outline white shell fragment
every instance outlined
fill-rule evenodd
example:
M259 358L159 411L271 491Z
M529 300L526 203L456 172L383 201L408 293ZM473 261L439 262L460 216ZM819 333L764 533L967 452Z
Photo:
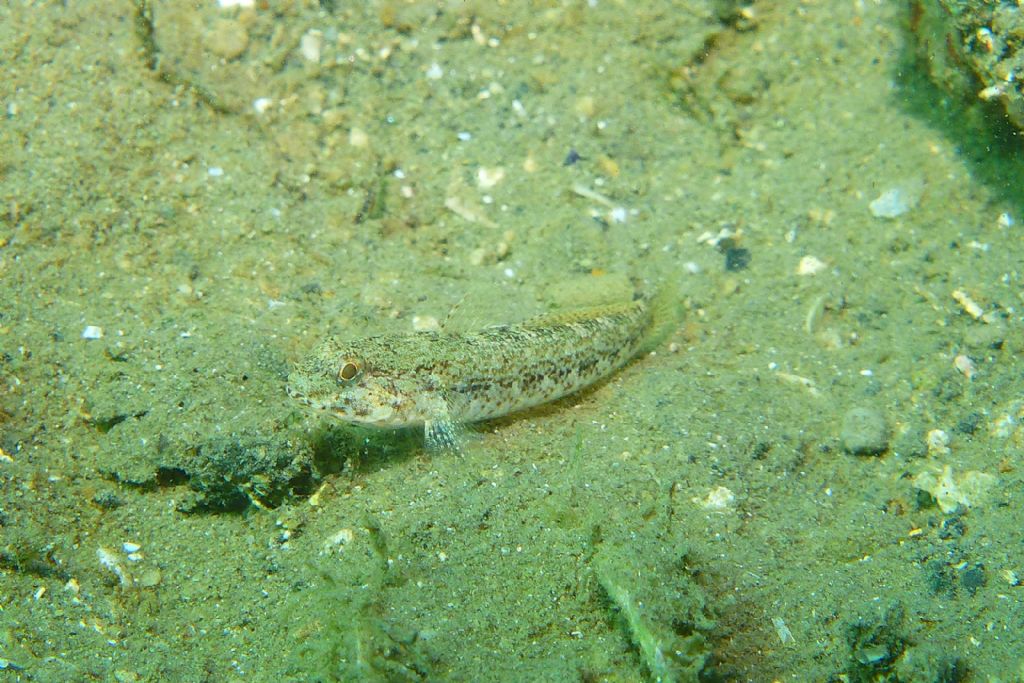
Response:
M496 186L505 176L505 172L504 168L499 166L491 168L485 167L478 168L477 175L477 184L480 189L490 189Z
M815 256L807 255L800 259L796 272L797 275L804 276L815 275L827 268L827 264Z
M425 73L425 77L429 80L438 80L442 78L444 74L443 68L436 62L433 62L430 66Z
M913 484L916 488L926 491L932 495L943 512L948 513L955 511L961 505L966 508L975 506L984 500L997 479L994 475L974 470L954 474L950 466L946 464L941 471L925 470L914 477Z
M772 617L772 622L781 641L784 644L791 642L795 640L790 630L782 617L775 616L777 617Z
M718 486L708 492L705 498L694 497L691 501L706 509L721 511L731 508L735 500L735 494L729 489L723 486Z
M122 586L129 586L132 582L132 578L125 568L121 563L117 554L108 549L100 546L97 550L97 558L102 566L112 572L118 579Z
M103 330L101 327L94 325L87 325L83 330L80 338L92 340L103 338Z
M300 53L305 60L312 63L319 63L321 59L321 55L323 43L323 34L320 30L310 29L300 38Z
M877 218L893 219L905 214L917 206L923 190L923 184L919 181L912 181L899 186L893 187L885 191L869 204L869 209L872 215Z
M950 294L966 313L976 320L980 320L986 323L991 322L991 316L985 312L981 305L974 301L967 293L960 289L956 289Z
M436 317L427 315L414 315L412 319L412 324L413 330L417 332L432 331L439 331L441 328L440 324Z
M960 372L965 378L969 380L973 378L977 372L976 366L973 360L968 356L964 354L959 354L954 359L953 364L956 370Z
M950 451L949 445L950 439L948 433L940 429L931 429L926 436L926 444L927 450L930 455L947 455Z
M366 148L369 144L369 136L363 129L356 127L350 128L349 137L349 144L354 147L359 148Z
M329 536L324 542L322 546L322 553L328 553L343 550L345 546L349 545L355 538L354 530L350 528L342 528Z
M1000 97L1005 94L1005 87L999 84L994 84L983 89L978 92L979 100L988 101Z

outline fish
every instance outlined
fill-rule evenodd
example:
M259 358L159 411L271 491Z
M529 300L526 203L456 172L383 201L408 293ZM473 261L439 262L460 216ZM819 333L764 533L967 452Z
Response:
M497 325L466 333L427 331L344 340L338 337L325 338L288 376L287 393L301 403L349 423L385 428L422 427L427 448L459 450L459 429L466 424L502 417L565 397L603 380L641 354L654 349L672 329L678 308L672 297L660 293L652 297L639 296L630 301L545 314L516 324Z

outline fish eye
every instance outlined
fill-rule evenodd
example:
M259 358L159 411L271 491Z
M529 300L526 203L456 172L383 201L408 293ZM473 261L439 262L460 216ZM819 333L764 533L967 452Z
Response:
M344 364L339 371L338 374L339 379L346 382L355 378L359 373L359 367L353 362L349 361Z

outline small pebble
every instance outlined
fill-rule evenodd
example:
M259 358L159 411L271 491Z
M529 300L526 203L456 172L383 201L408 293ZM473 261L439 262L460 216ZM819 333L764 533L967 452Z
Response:
M844 415L840 434L840 438L843 448L852 455L876 455L884 452L888 449L890 432L884 415L879 411L869 408L853 408Z
M226 60L231 60L240 56L248 47L248 34L244 25L233 19L223 19L216 22L205 37L206 47L214 54Z
M725 250L725 269L730 272L735 272L743 270L747 268L751 261L751 253L747 248L731 247Z
M137 583L142 587L149 588L157 586L162 580L162 571L158 568L150 568L142 573Z

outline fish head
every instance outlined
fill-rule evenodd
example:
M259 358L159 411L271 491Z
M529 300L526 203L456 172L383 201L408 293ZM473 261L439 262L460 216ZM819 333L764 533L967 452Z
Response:
M417 397L424 393L421 384L402 362L401 338L378 337L343 343L332 338L324 342L289 374L287 390L290 396L318 410L324 411L343 421L370 426L394 428L422 423L425 417L419 413Z

